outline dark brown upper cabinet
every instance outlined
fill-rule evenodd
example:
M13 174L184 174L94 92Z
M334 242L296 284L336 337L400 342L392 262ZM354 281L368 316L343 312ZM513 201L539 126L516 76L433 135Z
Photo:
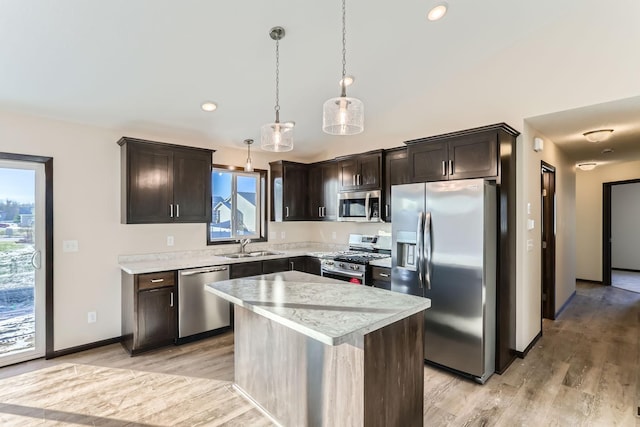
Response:
M335 221L337 218L337 199L336 195L338 190L338 163L335 161L329 161L310 164L308 169L309 177L309 207L308 212L310 220Z
M124 137L117 142L121 147L121 222L130 224L183 222L188 223L209 222L211 217L211 178L212 150L175 145Z
M382 150L377 150L371 152L345 157L338 159L339 187L339 191L354 191L380 189L382 180Z
M497 177L499 173L498 130L490 130L474 133L464 134L463 132L436 137L407 141L408 148L409 172L411 182L422 182L474 178Z
M270 162L271 188L271 221L294 221L307 220L308 200L309 189L308 186L308 165L304 164L286 161Z
M400 147L384 151L384 202L383 200L384 207L382 211L382 217L385 222L389 222L392 220L391 213L391 189L392 185L396 185L409 183L409 173L408 166L407 147Z

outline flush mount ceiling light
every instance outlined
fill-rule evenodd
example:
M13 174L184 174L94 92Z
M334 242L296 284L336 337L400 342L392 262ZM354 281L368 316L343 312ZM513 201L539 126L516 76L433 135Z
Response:
M428 13L427 17L429 21L435 21L439 20L444 17L447 12L448 8L448 4L446 2L442 2L433 7Z
M250 146L253 144L254 140L252 139L245 139L244 142L247 146L248 152L248 156L245 164L244 171L247 172L252 172L254 171L252 163L252 161L250 153Z
M281 152L291 151L293 148L293 134L294 122L290 122L280 123L280 119L279 114L280 110L279 99L279 42L285 35L285 30L281 27L273 27L269 34L271 38L276 41L276 101L274 109L275 111L275 121L271 123L262 126L261 131L261 148L266 151Z
M208 112L212 112L216 110L217 108L217 104L213 102L209 101L208 101L201 103L201 109L204 111Z
M597 163L593 162L586 162L582 163L578 163L577 166L580 169L584 171L589 171L594 169L597 165Z
M598 129L600 130L595 130L583 133L583 135L589 142L593 142L595 143L607 140L611 136L614 131L613 129Z
M359 99L347 97L346 92L346 87L353 83L354 77L346 75L346 0L342 0L342 77L340 81L341 92L340 97L328 99L323 106L323 132L333 135L354 135L363 132L364 128L364 108L363 104Z

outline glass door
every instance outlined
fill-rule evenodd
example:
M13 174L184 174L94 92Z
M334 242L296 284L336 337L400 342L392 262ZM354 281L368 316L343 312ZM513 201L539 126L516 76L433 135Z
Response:
M45 234L45 180L44 165L40 163L22 161L0 160L0 367L44 356L45 350L45 270L44 266Z

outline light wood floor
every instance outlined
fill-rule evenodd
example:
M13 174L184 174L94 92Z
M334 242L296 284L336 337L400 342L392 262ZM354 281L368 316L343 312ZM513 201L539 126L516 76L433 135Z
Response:
M610 287L579 283L576 297L555 322L545 321L543 336L525 359L517 359L504 375L495 375L483 386L425 366L425 426L619 426L640 427L640 419L636 415L640 401L640 295ZM39 360L0 369L0 426L61 425L157 426L206 425L266 426L270 422L231 389L233 374L233 334L228 334L191 344L168 348L131 358L117 344L48 361Z

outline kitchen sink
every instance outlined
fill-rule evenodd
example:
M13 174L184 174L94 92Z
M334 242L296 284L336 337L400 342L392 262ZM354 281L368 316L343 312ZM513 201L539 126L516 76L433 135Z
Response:
M255 252L240 253L224 254L220 256L233 259L246 258L252 258L264 256L277 255L281 255L282 253L281 252L267 251L253 251Z

